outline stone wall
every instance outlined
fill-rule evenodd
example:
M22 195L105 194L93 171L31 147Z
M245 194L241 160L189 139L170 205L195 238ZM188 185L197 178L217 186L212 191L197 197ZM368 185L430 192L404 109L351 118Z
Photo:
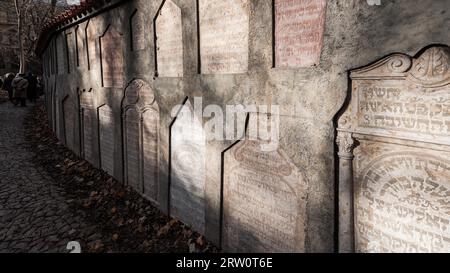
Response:
M414 56L429 45L450 45L448 33L450 2L443 0L382 0L379 6L358 0L305 1L301 0L170 0L162 1L137 0L125 1L101 12L88 14L56 31L42 53L45 68L46 94L49 119L58 137L77 153L142 194L165 212L192 226L227 251L292 252L355 251L355 226L381 223L359 223L371 217L364 214L371 169L382 163L372 162L376 156L383 157L383 150L400 150L382 165L402 157L403 149L386 144L376 148L358 138L356 175L351 168L353 156L353 129L343 130L351 136L340 140L339 149L349 152L339 162L335 140L337 120L350 102L354 83L349 72L396 52ZM279 142L277 148L266 152L261 150L262 140L231 138L221 141L211 139L215 131L206 129L210 119L201 113L208 105L241 105L279 105L279 113L269 114L262 108L250 109L246 120L236 120L237 127L250 128L257 121L279 119ZM356 228L356 251L397 251L406 249L390 247L379 233L362 230ZM448 214L449 176L444 173L440 181L442 199L433 203ZM433 231L442 241L442 249L423 247L419 250L450 250L448 221ZM419 142L428 142L430 136L412 130L408 136L415 135ZM448 81L440 90L448 112ZM437 143L448 146L448 128L439 135L445 140ZM422 149L418 145L404 156L420 155ZM433 163L436 156L433 152L422 159ZM422 90L414 95L419 99L429 99ZM449 161L449 155L439 154L444 163ZM368 78L376 82L385 73ZM367 245L369 239L384 246ZM449 70L444 57L441 69ZM227 119L224 128L236 121ZM399 135L383 135L393 140ZM400 76L388 74L387 80ZM393 62L394 68L405 64ZM198 98L203 100L199 111ZM360 174L369 178L358 180ZM353 214L353 199L357 205ZM379 215L382 210L371 212Z

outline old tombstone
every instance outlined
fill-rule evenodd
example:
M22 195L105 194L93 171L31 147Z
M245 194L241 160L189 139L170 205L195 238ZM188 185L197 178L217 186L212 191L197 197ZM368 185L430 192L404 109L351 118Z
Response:
M84 29L79 25L78 25L75 30L76 40L76 65L79 66L83 67L85 66L87 62L86 60L87 56L86 51L86 37Z
M90 19L87 23L84 30L86 39L85 42L86 58L89 70L95 68L97 64L98 56L96 48L96 42L98 37L97 34L97 28L98 22L94 19Z
M170 190L170 212L171 216L176 218L191 226L197 231L203 233L205 232L205 147L206 141L201 120L194 114L189 99L181 109L171 129L171 157Z
M59 34L56 39L56 62L57 74L60 75L64 74L66 72L65 61L67 57L66 52L66 45L65 38L61 35L63 34Z
M322 49L326 10L326 0L275 0L275 67L286 68L295 68L313 66L319 63Z
M99 127L100 149L100 168L107 172L107 173L114 176L114 150L115 146L114 133L115 130L114 115L113 109L109 105L104 105L98 108Z
M123 88L125 78L124 73L124 45L123 34L117 31L117 29L111 24L100 39L101 59L102 83L102 87L118 88Z
M202 74L223 74L246 73L248 69L249 51L249 0L232 0L228 1L216 0L199 0L200 40L201 70Z
M130 30L131 28L131 47L133 51L137 51L142 50L146 48L146 38L145 19L143 13L138 10L136 10L131 16L130 21L131 25Z
M157 68L158 76L163 77L183 77L183 50L182 27L181 9L170 0L166 0L157 15L155 21L156 43Z
M224 250L232 252L305 252L306 216L308 183L301 171L296 167L281 148L266 153L261 145L269 143L263 141L246 139L238 143L226 152L224 158L223 213L222 242Z
M124 148L125 160L125 182L147 198L156 203L158 202L159 164L159 107L155 100L154 92L148 84L142 80L136 79L127 86L122 105L124 114L123 121Z
M450 48L443 46L435 46L425 50L416 58L401 54L393 54L367 67L351 71L352 88L351 101L339 121L338 136L339 157L340 217L340 252L450 252L450 246Z
M64 140L67 147L73 151L76 151L76 143L75 145L77 131L75 125L77 121L76 117L77 113L77 110L75 106L75 102L73 100L70 96L66 96L62 102L63 120ZM58 114L57 110L55 116L57 116Z
M93 98L94 94L92 89L86 90L88 89L79 90L80 106L81 135L82 157L89 162L94 165L96 165L98 161L95 156L95 147L98 143L95 138L94 129L96 117L96 111L95 111Z
M72 68L73 68L76 54L75 41L75 37L74 32L70 31L67 31L65 35L65 43L67 51L66 54L66 68L65 68L67 73L71 73Z

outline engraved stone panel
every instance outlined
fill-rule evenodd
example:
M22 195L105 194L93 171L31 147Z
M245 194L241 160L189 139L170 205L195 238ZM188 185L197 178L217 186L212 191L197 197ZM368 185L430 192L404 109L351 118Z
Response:
M76 54L75 41L75 37L74 32L67 32L66 35L66 44L67 50L66 55L66 71L69 73L71 73L72 68L73 68Z
M102 66L102 79L103 87L123 88L125 78L124 73L124 44L123 35L117 31L115 27L111 25L108 28L105 34L100 38Z
M171 133L172 137L171 142L171 167L170 212L172 216L191 226L198 232L204 233L205 229L205 137L201 121L193 114L192 107L188 100L178 115L171 129Z
M326 4L326 0L275 0L275 66L285 68L293 68L313 66L319 64L323 41L323 35L325 23Z
M159 162L158 158L159 138L158 134L159 132L159 114L157 110L151 108L144 111L142 115L143 119L142 125L143 143L143 168L144 166L143 175L143 192L147 197L156 202L158 199L158 174Z
M352 99L338 123L340 134L346 134L355 140L347 143L359 143L353 154L352 147L340 147L340 162L346 162L354 156L353 163L340 168L340 185L355 183L354 199L355 207L354 216L355 244L357 252L450 252L450 246L450 72L450 51L447 46L428 47L417 59L403 54L393 54L367 67L351 71L352 87Z
M435 253L450 252L450 158L448 153L428 151L405 148L398 151L394 145L381 144L371 145L364 143L356 153L357 159L369 162L363 169L357 168L357 180L355 196L356 244L358 252L392 252L403 253L408 252ZM383 151L376 152L377 157L368 156L375 148Z
M159 169L159 108L155 100L154 92L147 83L138 79L130 83L126 89L123 101L123 106L125 110L124 123L125 147L125 166L126 182L137 191L152 201L158 203Z
M140 130L139 126L140 120L139 114L135 108L131 108L126 111L125 119L125 123L126 147L125 155L126 157L126 180L129 185L139 192L142 192L142 186L140 182L141 179L140 174Z
M352 107L356 118L352 120L352 126L365 133L387 136L393 136L422 141L428 141L450 145L450 92L449 94L450 74L448 68L450 57L450 49L443 47L434 47L426 51L417 59L412 60L409 56L397 54L385 58L369 67L352 72L354 98ZM417 71L421 71L421 77Z
M308 183L299 170L281 149L271 152L262 152L261 147L262 141L245 140L239 143L230 150L226 152L224 160L223 225L223 246L225 250L232 252L305 252L305 227Z
M96 112L94 108L93 93L92 89L88 90L84 89L83 90L79 90L79 94L81 111L81 120L82 146L82 154L84 158L89 162L95 165L97 162L94 151L96 142L94 135L94 129L96 116Z
M83 128L82 129L83 149L83 153L84 159L93 164L96 164L96 160L95 158L93 148L94 150L95 141L93 133L94 133L93 129L94 123L95 113L94 109L90 108L84 108L83 106L82 111L82 124Z
M113 175L114 173L114 146L115 148L114 131L115 127L114 120L114 113L112 109L108 105L104 105L98 109L99 118L99 122L100 152L100 165L101 169L105 170L108 174Z
M86 43L86 57L88 61L88 65L89 69L93 69L97 65L98 55L96 49L96 45L97 39L98 37L96 32L97 26L97 21L93 19L92 19L88 21L88 22L85 29Z
M223 74L244 73L248 71L249 49L249 0L231 0L227 1L217 0L199 0L200 30L201 71L205 74Z
M57 71L58 75L61 75L65 73L66 71L65 62L66 57L67 59L66 52L66 47L65 40L62 35L63 34L59 34L56 39L56 59Z
M77 60L77 66L85 67L83 66L85 66L87 62L86 45L86 34L84 30L85 29L80 26L79 25L76 29L76 36L77 54L76 52Z
M132 34L131 38L132 44L132 48L135 52L136 51L142 50L146 48L146 41L145 22L144 17L142 13L143 12L137 11L132 15L131 20L131 28Z
M76 130L75 126L76 122L76 118L77 112L73 102L71 101L70 97L66 97L63 101L62 108L63 106L63 116L64 128L65 142L67 147L73 151L75 151L75 138Z
M157 56L157 65L158 75L161 77L183 77L183 51L182 28L181 9L171 1L167 0L162 7L155 21L156 34L157 38L156 40Z

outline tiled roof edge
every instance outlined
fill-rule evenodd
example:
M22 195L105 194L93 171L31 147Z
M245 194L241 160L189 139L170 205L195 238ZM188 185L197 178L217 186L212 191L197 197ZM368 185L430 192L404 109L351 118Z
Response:
M38 39L36 44L35 51L38 56L41 54L46 47L49 40L55 32L56 32L62 27L66 25L79 20L97 11L108 8L108 7L119 3L131 1L132 0L81 0L79 5L72 6L68 9L57 15L46 24L44 26L41 31Z

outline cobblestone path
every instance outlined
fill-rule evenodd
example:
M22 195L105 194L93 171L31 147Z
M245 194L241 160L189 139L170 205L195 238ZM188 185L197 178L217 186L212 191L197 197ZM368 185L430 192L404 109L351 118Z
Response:
M82 226L83 221L71 212L63 196L62 191L42 168L35 166L32 161L32 153L25 146L23 122L24 117L31 107L26 108L16 107L9 103L0 103L0 252L69 252L66 248L68 242L77 239L78 233Z

